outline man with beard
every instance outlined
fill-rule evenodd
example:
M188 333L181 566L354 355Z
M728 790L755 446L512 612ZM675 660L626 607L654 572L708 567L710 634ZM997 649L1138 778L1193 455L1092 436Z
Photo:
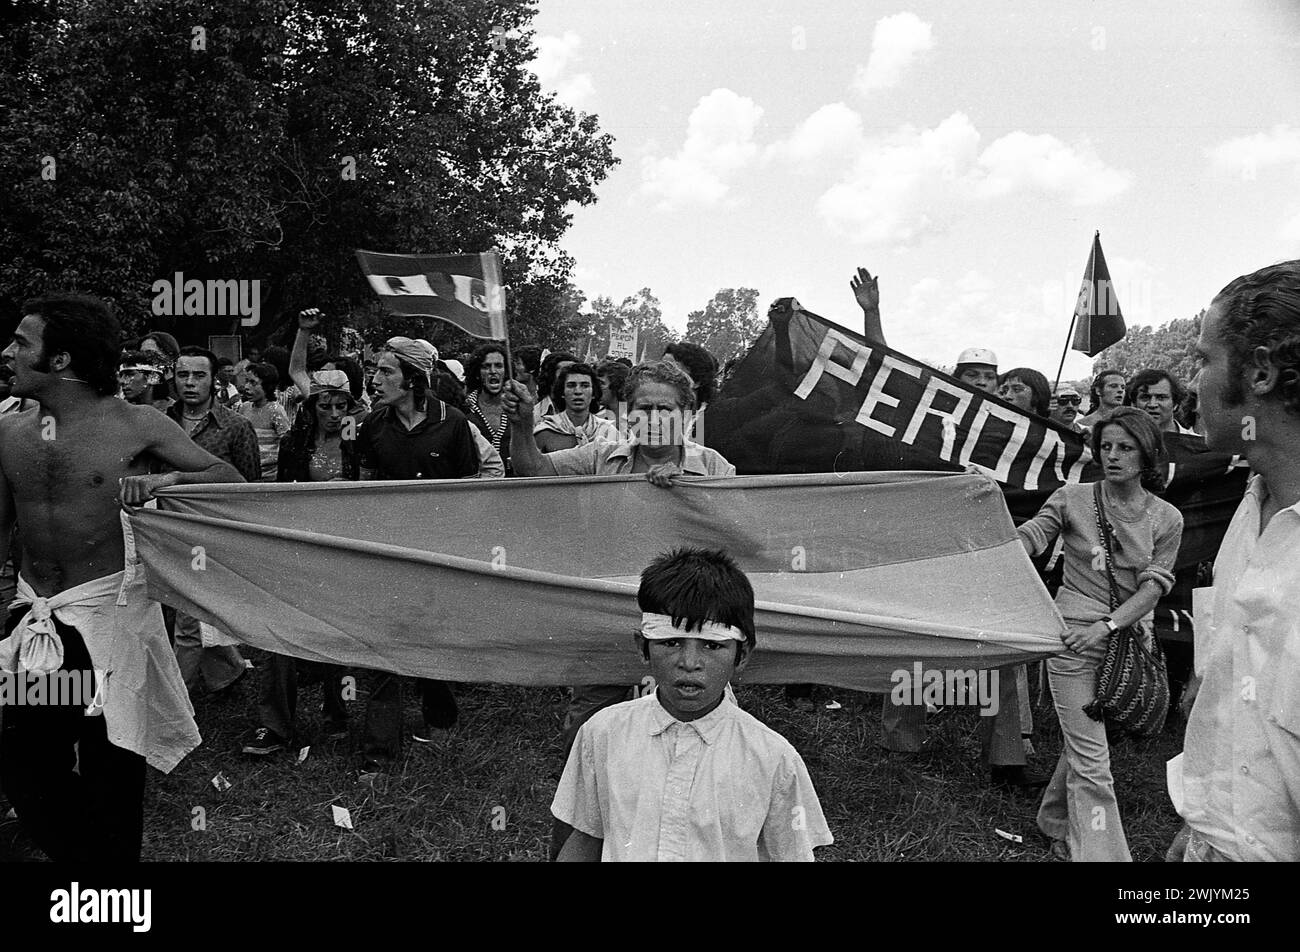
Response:
M360 476L365 480L418 479L459 479L478 474L479 458L466 416L428 391L437 351L428 341L394 336L379 351L374 375L375 399L372 411L359 430L358 443ZM387 672L372 672L370 694L366 710L361 781L376 781L400 755L402 740L402 678ZM441 681L420 679L424 728L411 736L417 743L445 739L459 716L451 686Z
M248 481L259 481L261 474L260 456L256 434L251 423L237 413L221 405L213 394L219 362L214 354L199 347L185 347L179 353L174 374L179 400L167 413L199 447L230 464ZM221 636L227 643L204 647L203 629L198 619L178 609L175 624L175 652L186 687L192 692L201 685L209 695L229 688L246 672L247 666L229 636Z
M1167 775L1174 806L1187 823L1165 859L1176 861L1300 861L1300 599L1300 424L1300 260L1291 260L1234 280L1217 295L1203 320L1195 352L1200 366L1196 384L1208 448L1216 452L1244 454L1254 474L1219 549L1212 587L1195 591L1197 683L1188 686L1183 705L1191 708L1182 754L1168 765Z
M485 343L475 351L466 368L466 384L469 389L466 401L468 419L490 443L501 456L507 477L513 474L510 464L510 429L502 399L502 395L506 377L506 353L503 346L493 343Z
M194 444L163 414L116 399L120 327L104 303L84 295L53 294L24 303L23 318L2 358L13 374L12 393L37 400L34 412L0 417L0 562L8 555L9 533L17 521L23 528L21 577L0 648L0 668L32 678L58 673L80 684L93 677L95 694L70 704L17 705L6 709L0 745L0 779L23 827L53 861L137 861L141 849L145 763L168 772L200 742L189 702L168 644L158 603L149 600L122 522L121 505L142 505L159 488L175 485L242 481L239 472ZM170 472L150 474L159 465Z

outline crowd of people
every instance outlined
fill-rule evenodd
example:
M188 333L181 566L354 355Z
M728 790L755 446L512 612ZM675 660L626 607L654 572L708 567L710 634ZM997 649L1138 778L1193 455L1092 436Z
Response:
M302 311L291 348L271 347L236 363L157 331L124 342L108 307L91 297L59 293L27 302L0 372L0 563L12 558L10 610L0 651L0 669L111 671L136 689L105 691L102 718L57 705L0 709L0 782L25 831L52 859L138 859L145 763L169 771L198 741L191 705L251 675L238 635L146 599L118 507L145 505L162 487L210 482L483 479L636 474L669 493L681 477L736 475L728 459L694 439L720 381L719 362L699 344L674 342L659 360L584 362L571 353L490 343L448 360L427 340L393 336L371 355L331 353L321 344L319 310ZM1037 821L1052 854L1075 861L1129 859L1105 724L1087 715L1109 637L1144 620L1171 586L1184 522L1162 497L1166 434L1200 434L1211 448L1246 456L1255 474L1215 567L1212 624L1197 622L1195 669L1182 700L1190 714L1175 803L1187 824L1170 855L1190 859L1300 859L1300 619L1296 614L1300 533L1300 261L1239 277L1216 296L1200 331L1197 380L1184 382L1166 370L1098 371L1084 396L1027 366L1002 370L989 347L971 346L958 354L954 377L1083 437L1102 472L1098 483L1064 485L1018 531L1031 557L1057 552L1063 571L1055 599L1068 629L1061 652L1045 664L1064 745L1051 778L1030 771L1028 681L1023 666L1001 671L998 714L981 720L982 750L992 783L1011 790L1043 791ZM725 552L683 548L660 556L642 574L640 649L658 688L643 696L626 684L574 685L559 743L565 764L553 805L552 856L561 859L808 859L832 839L803 760L789 743L739 708L728 686L760 643L749 581ZM453 685L415 678L423 721L406 730L402 699L412 679L376 669L367 672L358 779L375 784L393 769L405 743L447 744L460 716ZM270 654L256 666L258 719L242 741L243 754L265 758L297 745L299 678L322 680L325 736L349 736L345 669ZM924 745L926 708L885 699L879 743L888 750L913 753ZM871 340L884 344L877 279L861 268L850 283ZM1233 703L1234 684L1249 675L1260 685L1254 704ZM807 685L787 690L792 703L807 703ZM1246 416L1254 438L1241 443Z

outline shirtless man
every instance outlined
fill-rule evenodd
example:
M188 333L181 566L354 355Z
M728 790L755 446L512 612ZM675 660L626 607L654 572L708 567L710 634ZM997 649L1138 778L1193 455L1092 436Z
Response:
M116 398L120 326L103 302L81 295L55 294L26 302L22 320L0 359L13 373L13 394L36 399L36 408L0 419L0 562L8 553L10 531L16 522L22 526L22 570L0 648L0 669L19 672L32 698L31 681L55 671L94 672L94 697L61 698L66 704L19 705L7 708L0 737L0 782L24 829L51 859L133 861L140 857L145 763L169 772L200 740L164 629L159 605L147 598L141 573L128 570L120 504L141 505L160 487L182 484L243 481L237 470L197 447L176 424L149 406L136 406ZM176 471L150 474L159 465Z

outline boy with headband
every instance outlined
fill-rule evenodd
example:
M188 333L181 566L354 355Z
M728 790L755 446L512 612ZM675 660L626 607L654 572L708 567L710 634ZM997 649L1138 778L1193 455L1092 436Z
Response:
M724 696L729 680L745 668L755 644L753 589L747 577L724 552L684 547L660 556L643 572L637 599L643 616L636 643L658 686L652 694L600 710L579 730L551 808L555 818L573 829L559 852L559 861L812 861L814 848L833 842L803 760L789 742Z

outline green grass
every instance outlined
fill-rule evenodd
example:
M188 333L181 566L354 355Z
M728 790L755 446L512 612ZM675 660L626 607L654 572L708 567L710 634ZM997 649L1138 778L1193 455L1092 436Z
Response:
M408 743L396 771L377 789L357 782L356 754L365 697L349 705L353 736L343 741L313 743L306 761L298 764L295 752L254 759L238 752L242 734L256 722L255 678L247 677L225 697L198 701L196 714L205 743L167 777L151 771L146 792L144 859L157 861L374 860L545 861L550 827L549 807L561 766L558 743L566 695L564 689L466 684L457 689L462 721L444 748ZM742 706L791 740L806 761L836 843L817 852L823 861L1046 861L1050 857L1034 823L1038 797L998 793L979 764L975 709L949 709L931 717L926 751L918 755L889 754L878 748L880 697L818 687L813 713L788 708L778 687L741 685L736 691ZM1180 823L1165 793L1164 764L1181 749L1181 731L1145 741L1127 741L1112 750L1112 764L1129 847L1136 861L1159 861ZM1050 774L1061 746L1055 712L1036 709L1033 767ZM13 820L0 820L0 858L39 859ZM300 731L309 739L320 727L320 686L300 689ZM354 830L335 826L330 805L347 807ZM407 727L419 724L418 700L407 696ZM220 771L232 786L221 793L210 782ZM1019 845L997 836L995 828L1024 837ZM839 711L824 708L832 696L843 705Z

